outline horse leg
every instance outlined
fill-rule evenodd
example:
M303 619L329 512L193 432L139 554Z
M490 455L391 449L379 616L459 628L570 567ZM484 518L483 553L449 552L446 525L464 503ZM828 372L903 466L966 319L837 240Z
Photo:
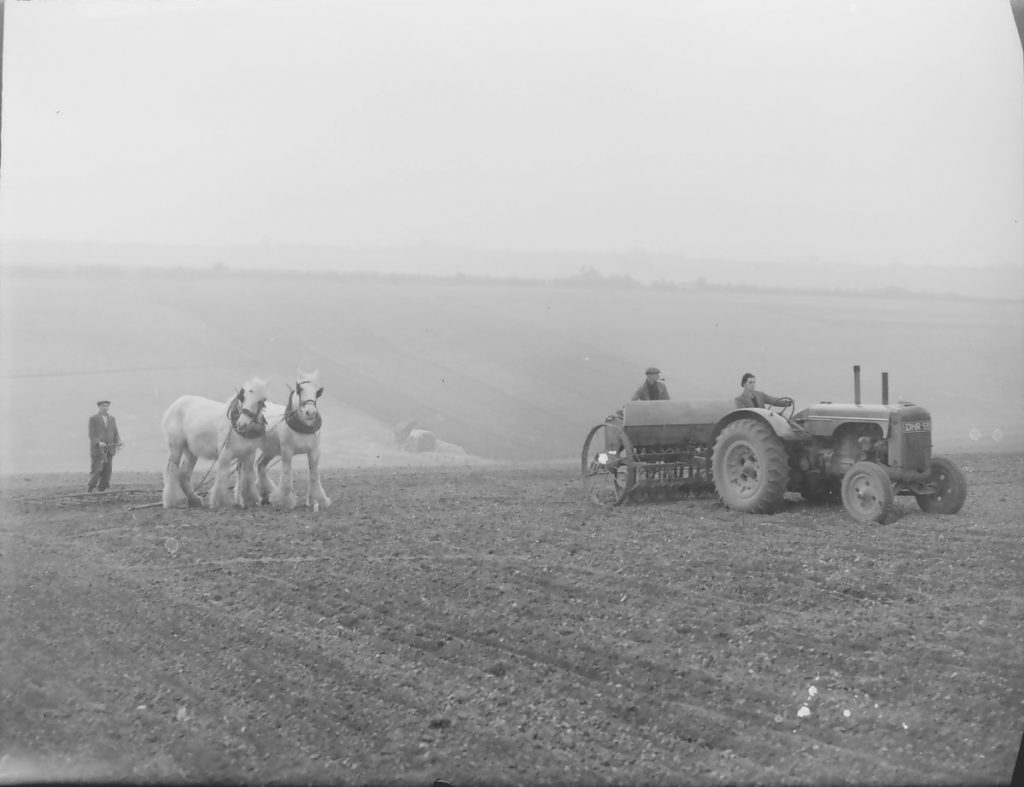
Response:
M192 484L192 475L195 466L198 460L197 456L186 447L183 450L183 455L182 460L178 469L178 482L187 499L188 506L193 507L202 506L202 500L194 490Z
M257 473L258 475L257 486L261 505L267 505L270 503L270 499L276 488L267 471L267 467L274 457L262 452L256 464Z
M288 510L294 509L297 502L293 487L293 454L290 448L282 445L281 454L282 475L280 485L271 497L271 502Z
M238 478L236 486L236 501L243 507L261 505L261 499L258 487L255 466L255 452L246 457L239 457L239 463Z
M182 448L169 442L169 456L163 474L162 507L167 508L177 507L186 499L179 478L179 467L182 456Z
M309 489L307 495L307 507L312 507L313 511L318 511L321 505L326 509L330 507L332 501L326 494L321 482L319 466L320 453L318 444L312 448L307 455L309 468Z
M233 500L235 505L245 509L247 502L246 485L244 465L244 458L238 457L233 465L233 470L235 474L235 482L233 490Z
M232 503L232 495L229 485L229 478L234 457L224 455L228 452L224 450L216 461L214 481L208 497L208 504L211 509L217 510L223 507L230 507Z
M235 467L236 471L236 482L233 491L233 499L235 505L244 508L245 506L243 498L243 492L241 480L241 473L240 466L236 463Z
M251 482L248 475L247 468L248 466L245 457L241 456L236 458L233 467L235 474L235 482L233 490L233 496L234 504L239 507L244 508L249 504L253 504L250 490Z

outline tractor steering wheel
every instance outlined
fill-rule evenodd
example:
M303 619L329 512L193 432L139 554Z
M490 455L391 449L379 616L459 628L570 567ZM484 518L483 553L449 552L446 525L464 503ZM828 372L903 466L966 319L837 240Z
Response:
M779 397L779 402L768 407L770 409L788 420L795 412L795 402L793 398L783 396L785 397Z

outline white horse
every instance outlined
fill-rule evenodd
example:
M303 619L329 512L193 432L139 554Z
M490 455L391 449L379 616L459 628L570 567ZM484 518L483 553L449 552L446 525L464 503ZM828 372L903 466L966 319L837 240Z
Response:
M266 413L270 426L262 439L260 455L256 463L259 492L262 500L290 510L295 508L297 501L293 486L293 457L302 454L307 456L309 475L306 506L318 511L321 506L328 508L332 502L326 494L321 482L319 467L322 418L316 405L324 389L318 385L318 371L308 374L298 371L295 389L289 388L289 396L285 405L267 401ZM280 456L282 464L281 484L276 488L267 473L268 465L275 456Z
M215 479L209 494L209 507L216 509L231 504L229 478L233 462L238 461L238 477L236 497L241 505L258 506L260 502L254 465L256 450L266 430L266 420L262 412L267 398L267 380L253 378L246 382L235 396L225 402L192 395L180 396L165 413L162 422L170 456L165 467L162 503L165 508L179 506L184 502L191 506L202 505L202 500L192 488L191 476L198 458L213 460L215 464Z

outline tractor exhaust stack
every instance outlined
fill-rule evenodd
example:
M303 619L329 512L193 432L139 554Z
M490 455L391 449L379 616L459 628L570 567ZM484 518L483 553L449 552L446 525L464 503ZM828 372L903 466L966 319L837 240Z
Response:
M856 405L861 405L861 400L860 365L853 365L854 379L854 396Z
M882 405L889 405L889 385L888 372L882 372Z

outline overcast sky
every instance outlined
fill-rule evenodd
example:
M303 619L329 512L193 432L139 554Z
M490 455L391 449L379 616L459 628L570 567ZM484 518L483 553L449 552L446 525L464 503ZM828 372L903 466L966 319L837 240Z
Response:
M426 243L485 249L668 252L723 259L968 265L1024 262L1024 75L1021 47L1007 0L420 0L38 0L5 4L0 238L222 244L275 242L387 247Z

